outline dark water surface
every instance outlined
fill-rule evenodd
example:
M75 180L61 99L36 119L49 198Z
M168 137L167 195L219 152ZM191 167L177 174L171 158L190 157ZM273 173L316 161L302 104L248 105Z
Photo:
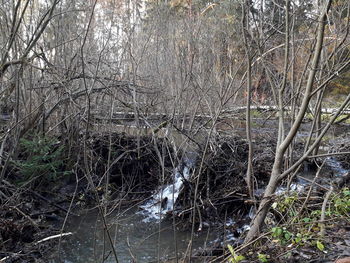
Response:
M144 263L153 262L164 259L175 258L177 252L179 259L186 253L191 236L190 231L182 231L173 227L171 221L164 220L160 223L155 220L144 220L148 217L139 212L140 208L135 208L119 213L115 213L108 216L107 221L109 228L115 247L119 262L140 262ZM100 217L97 210L83 212L81 217L70 218L67 223L64 232L74 232L73 236L63 238L60 253L60 259L51 259L51 263L58 263L112 262L116 262L114 257ZM193 245L194 250L204 248L213 244L224 231L219 231L216 229L206 228L202 232L194 234ZM257 134L262 134L266 137L271 137L275 136L274 121L260 123L258 120L252 130ZM291 186L293 191L303 191L304 186L310 183L315 175L315 171L303 171L300 175L300 180ZM186 138L180 134L172 133L174 144L185 151L195 151L196 147L187 143L184 145ZM235 130L236 134L244 136L245 132L245 123L236 121L232 123L224 123L222 129L229 127ZM330 158L326 161L336 176L341 176L345 171L335 159ZM309 123L303 124L298 136L298 140L306 140L308 133ZM329 133L328 141L344 133L344 129L340 131L338 127L333 127ZM287 190L281 186L278 191L282 194ZM328 148L323 150L327 152Z
M175 244L177 245L178 254L180 258L187 250L190 239L190 231L182 231L177 229L175 232L171 222L164 220L159 224L157 221L149 222L143 222L144 216L138 213L136 208L125 212L122 216L110 215L107 220L112 238L115 242L115 246L119 262L135 262L134 259L138 262L157 262L157 259L174 258L176 249ZM61 247L60 258L52 259L51 262L56 263L60 262L69 263L102 262L116 262L110 248L109 241L104 233L102 221L96 210L88 211L80 217L70 219L65 229L65 232L74 232L73 236L63 239ZM209 228L199 233L195 234L193 248L198 249L203 248L218 237L212 233L216 233ZM104 245L105 243L105 252L103 257ZM105 261L101 260L105 257Z

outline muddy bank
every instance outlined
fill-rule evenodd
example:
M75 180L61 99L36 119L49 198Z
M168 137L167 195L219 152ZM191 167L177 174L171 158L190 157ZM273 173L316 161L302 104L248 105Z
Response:
M56 248L56 241L52 242L48 242L42 241L46 238L60 233L60 226L66 213L63 208L58 208L49 204L51 203L42 196L38 194L34 195L28 187L26 189L18 187L10 183L5 181L6 192L2 186L0 190L3 194L1 199L0 208L0 262L47 262L45 258L52 250Z

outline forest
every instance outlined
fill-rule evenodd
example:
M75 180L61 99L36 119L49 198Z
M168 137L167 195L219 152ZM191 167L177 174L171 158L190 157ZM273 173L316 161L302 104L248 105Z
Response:
M198 262L263 263L295 262L306 263L350 263L350 2L346 0L34 0L0 0L0 263L33 262L68 263L102 262L110 263L139 262L194 263Z

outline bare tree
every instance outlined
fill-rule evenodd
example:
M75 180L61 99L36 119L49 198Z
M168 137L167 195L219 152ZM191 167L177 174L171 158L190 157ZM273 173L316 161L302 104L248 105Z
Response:
M310 145L308 149L301 158L296 161L287 169L283 171L283 165L285 154L288 148L292 143L299 129L310 104L311 99L316 92L324 87L325 83L323 83L315 88L315 79L319 69L322 51L324 49L325 37L325 29L327 22L327 18L331 9L332 1L328 1L321 6L317 24L317 28L316 41L311 53L312 55L311 63L308 70L302 101L295 119L289 131L288 131L284 137L284 127L280 127L284 125L284 118L280 118L278 133L279 142L277 145L273 167L270 178L257 212L254 218L250 229L246 237L245 242L250 242L257 236L260 231L267 213L274 198L274 192L284 178L302 163L317 146L335 119L334 117L332 118L315 139L312 145ZM289 31L287 27L285 30L286 37L286 41L285 45L286 49L286 56L284 74L287 74L288 64L288 51L287 49L289 41ZM339 108L336 115L340 113L349 102L349 95ZM278 99L279 103L279 112L283 111L284 104L279 93ZM338 64L338 71L343 69L349 64L347 61L346 63ZM285 79L283 83L281 92L285 87ZM337 71L333 72L332 78L337 74ZM288 24L287 17L286 19L286 28ZM288 11L288 0L286 4Z

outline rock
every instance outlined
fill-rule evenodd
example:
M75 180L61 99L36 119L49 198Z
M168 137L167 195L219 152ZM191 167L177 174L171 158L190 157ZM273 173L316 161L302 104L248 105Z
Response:
M167 207L168 197L167 197L163 198L163 200L161 202L161 208L164 209Z
M350 257L344 257L346 258L342 258L335 261L335 263L350 263Z

